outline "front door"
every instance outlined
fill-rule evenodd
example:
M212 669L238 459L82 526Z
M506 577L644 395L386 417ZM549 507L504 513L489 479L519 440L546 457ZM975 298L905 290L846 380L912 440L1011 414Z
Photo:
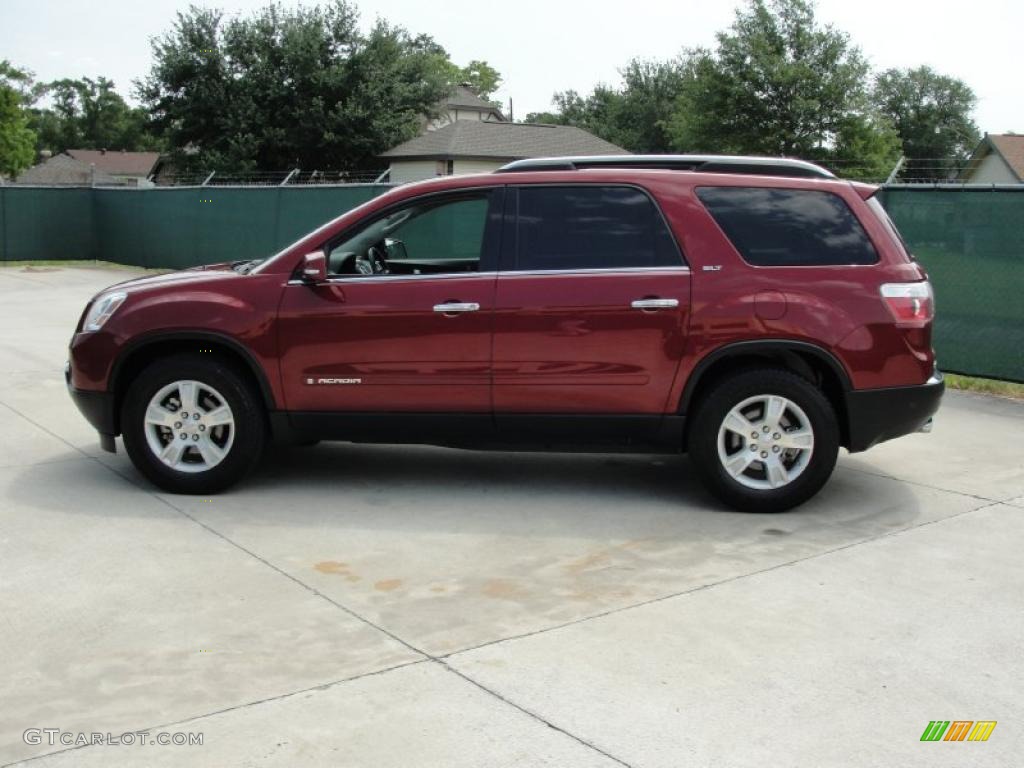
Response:
M492 315L496 281L494 268L500 216L501 190L484 189L456 195L434 195L405 202L325 245L329 274L327 282L310 286L292 280L286 289L279 312L282 387L289 412L423 412L490 413Z
M509 190L503 269L499 274L495 303L494 404L499 426L514 426L522 414L650 415L656 417L639 421L655 428L658 415L663 414L683 349L690 294L690 274L660 212L647 193L634 187L587 184L568 186L527 186Z

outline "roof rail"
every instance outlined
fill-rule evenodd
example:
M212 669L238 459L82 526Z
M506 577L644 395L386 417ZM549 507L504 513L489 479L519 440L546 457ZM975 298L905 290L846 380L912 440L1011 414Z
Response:
M609 156L579 156L525 159L512 162L500 168L497 172L560 171L606 168L664 169L704 173L726 173L810 178L836 178L834 174L822 167L802 160L770 157L717 155L613 155Z

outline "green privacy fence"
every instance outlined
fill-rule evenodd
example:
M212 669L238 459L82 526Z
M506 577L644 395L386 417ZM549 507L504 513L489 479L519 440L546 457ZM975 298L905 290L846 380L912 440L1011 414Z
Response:
M929 188L891 187L882 191L882 201L915 256L928 272L936 294L937 316L934 331L934 343L941 367L946 371L1024 382L1024 184L1018 188L968 187Z
M266 257L313 228L387 190L389 185L349 185L329 187L205 187L135 190L115 189L0 187L0 261L36 259L99 259L146 267L186 267L209 262ZM967 187L888 187L880 196L913 252L928 271L936 289L938 312L934 335L940 363L945 370L1024 382L1024 187L1017 188Z
M16 188L0 186L0 261L32 259L96 259L96 230L93 212L94 190L86 188Z
M138 190L119 189L0 187L0 261L29 260L97 259L145 267L183 268L206 263L266 257L314 228L389 189L390 185L355 185L303 187L200 187Z

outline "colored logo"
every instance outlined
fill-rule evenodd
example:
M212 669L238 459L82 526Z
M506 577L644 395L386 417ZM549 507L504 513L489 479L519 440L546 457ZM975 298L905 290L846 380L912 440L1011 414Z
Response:
M920 741L988 741L998 721L930 721L921 737Z

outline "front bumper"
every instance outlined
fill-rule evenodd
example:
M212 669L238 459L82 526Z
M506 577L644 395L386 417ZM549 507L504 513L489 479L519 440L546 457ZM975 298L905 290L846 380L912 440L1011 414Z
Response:
M81 390L73 387L71 383L71 375L70 362L65 367L65 380L70 395L76 406L86 419L99 433L101 447L110 452L115 452L114 438L117 433L113 393L98 391Z
M865 390L854 390L846 393L846 412L848 427L848 450L852 452L863 451L881 442L922 430L929 426L932 417L938 409L944 392L945 386L942 374L937 369L928 381L921 385Z

